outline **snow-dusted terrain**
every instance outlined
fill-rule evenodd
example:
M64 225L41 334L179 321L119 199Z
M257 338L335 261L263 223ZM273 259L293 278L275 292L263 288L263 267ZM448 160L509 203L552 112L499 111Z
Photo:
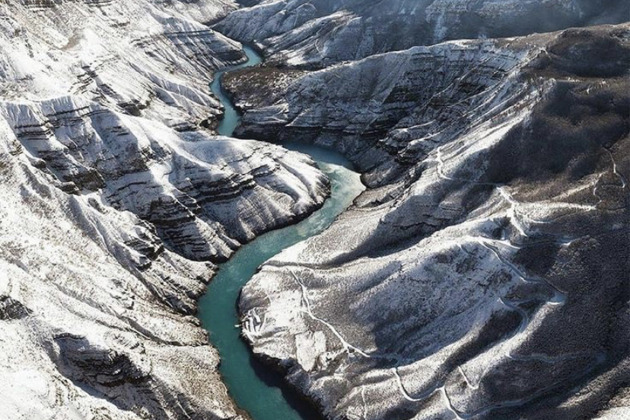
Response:
M225 86L245 114L238 136L273 142L291 140L330 146L344 153L361 171L368 188L328 231L284 251L264 265L241 294L244 335L258 357L284 370L287 380L332 419L535 419L626 418L630 416L630 211L630 23L625 0L66 0L6 0L0 4L0 419L244 419L217 374L219 358L195 314L198 300L219 263L262 232L302 219L323 203L329 183L308 157L268 143L213 135L223 107L208 89L215 70L246 61L240 41L258 45L268 64L226 75Z
M221 112L219 101L209 95L209 84L214 69L245 60L240 44L207 28L201 23L215 20L236 7L232 2L219 0L175 1L140 0L136 1L11 1L0 4L0 258L0 419L42 419L233 418L239 415L217 373L218 357L194 315L197 300L218 263L229 257L238 246L265 231L302 217L322 203L328 191L327 181L308 157L265 143L213 136L205 127L214 127Z
M328 231L269 260L244 290L239 307L248 321L245 335L259 356L286 369L287 378L320 406L329 417L358 419L511 418L569 419L593 417L597 412L628 416L627 384L630 377L628 299L630 263L630 213L628 209L630 170L630 26L626 24L499 40L456 41L384 54L311 72L283 68L247 70L225 81L246 113L240 134L269 140L289 138L331 146L346 153L363 170L365 183L371 187ZM275 83L265 91L246 89L250 85L263 86L269 79Z

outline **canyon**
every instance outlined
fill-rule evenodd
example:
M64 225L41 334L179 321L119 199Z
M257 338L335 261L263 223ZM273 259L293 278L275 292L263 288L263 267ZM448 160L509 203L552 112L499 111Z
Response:
M371 419L626 418L629 412L630 194L630 17L624 1L361 0L140 0L136 1L12 0L0 4L0 325L0 418L249 419L233 400L219 371L220 357L196 313L207 284L238 249L268 231L297 223L322 207L335 185L310 156L283 147L287 141L333 149L354 163L366 188L326 230L287 248L264 263L242 289L238 303L243 337L257 358L278 372L327 419ZM219 134L227 107L209 87L220 75L223 89L243 115L233 137ZM251 45L265 57L263 65L222 73L247 61L243 45Z

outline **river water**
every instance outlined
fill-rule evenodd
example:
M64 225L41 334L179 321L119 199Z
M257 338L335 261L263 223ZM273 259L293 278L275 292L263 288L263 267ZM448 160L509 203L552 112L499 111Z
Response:
M239 249L229 261L221 265L218 273L211 282L205 295L200 302L199 315L204 327L209 331L211 343L218 349L221 359L220 371L232 397L240 408L248 412L254 420L284 420L317 418L313 409L284 384L278 374L269 370L254 359L250 351L240 337L240 329L235 326L240 322L237 311L237 301L242 286L253 276L260 265L285 249L325 230L352 202L364 189L359 174L352 170L352 165L343 156L334 151L311 145L283 143L284 147L310 155L331 181L331 195L322 208L300 223L265 234ZM211 88L225 108L225 116L218 128L219 134L231 136L240 121L240 115L221 86L221 76L228 72L262 63L261 57L250 48L244 47L249 59L247 63L217 72Z

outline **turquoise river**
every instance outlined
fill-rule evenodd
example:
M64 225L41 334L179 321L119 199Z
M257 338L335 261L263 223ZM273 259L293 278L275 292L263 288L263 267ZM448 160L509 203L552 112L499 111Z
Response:
M265 234L239 249L229 261L221 265L218 273L212 280L205 295L200 302L199 316L205 328L209 331L211 343L218 349L221 359L220 371L232 397L240 408L246 411L255 420L284 420L317 418L315 411L283 383L278 373L272 371L255 360L240 335L237 301L241 288L255 273L260 265L283 250L325 230L352 202L364 190L359 174L352 170L352 165L337 152L316 146L283 143L284 147L310 155L331 181L331 195L322 208L300 223ZM222 75L228 72L260 64L263 60L253 49L244 46L248 59L246 63L217 72L211 87L212 91L225 107L225 115L218 128L219 135L231 136L241 120L239 113L221 85Z

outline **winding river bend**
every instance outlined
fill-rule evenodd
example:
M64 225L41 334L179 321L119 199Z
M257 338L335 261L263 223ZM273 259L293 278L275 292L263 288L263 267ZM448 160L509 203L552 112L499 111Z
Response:
M226 263L221 265L218 273L209 285L207 293L200 301L199 316L205 328L209 331L211 343L218 349L221 359L220 371L232 397L240 408L246 410L254 420L284 420L317 418L313 410L282 382L277 374L271 372L254 359L246 345L240 338L239 320L236 307L240 289L253 276L260 265L283 250L325 230L341 212L345 210L364 189L359 174L353 171L350 162L336 152L316 146L287 143L283 147L310 155L331 181L331 195L322 208L300 223L264 234L242 248ZM245 63L216 73L211 89L225 108L225 115L218 128L219 134L231 136L241 120L239 114L221 84L222 75L228 72L256 65L262 62L261 58L252 48L244 47L249 60Z

